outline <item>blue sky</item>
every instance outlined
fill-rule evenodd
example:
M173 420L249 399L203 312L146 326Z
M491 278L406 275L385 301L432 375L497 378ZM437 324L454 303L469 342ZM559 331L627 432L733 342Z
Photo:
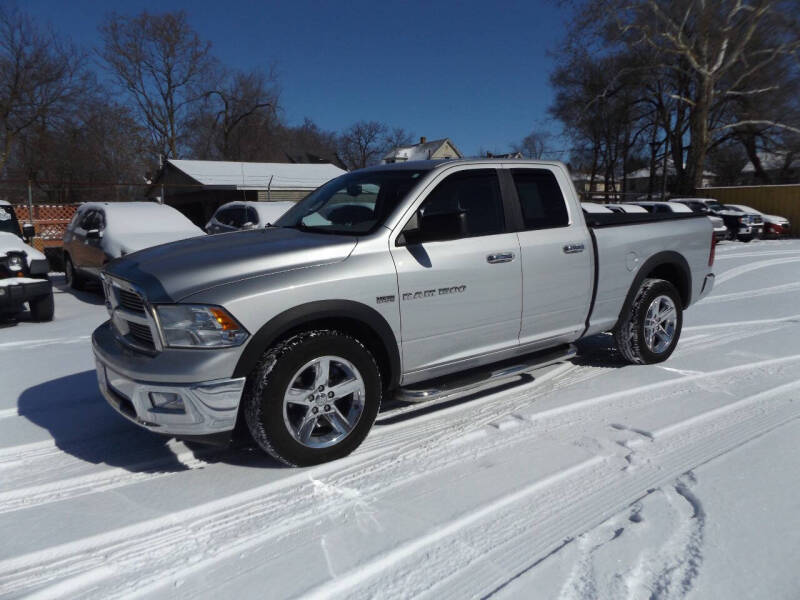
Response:
M360 119L385 121L431 139L449 136L467 156L483 150L502 151L535 128L558 132L558 127L546 114L553 95L547 80L553 64L546 51L557 48L565 17L555 2L355 2L321 3L298 0L286 3L200 0L196 2L115 0L105 2L28 0L18 6L83 46L94 46L97 41L97 26L109 11L132 15L144 9L154 12L184 8L194 28L213 45L213 51L226 65L247 68L277 64L286 119L294 125L307 116L326 129L339 130Z

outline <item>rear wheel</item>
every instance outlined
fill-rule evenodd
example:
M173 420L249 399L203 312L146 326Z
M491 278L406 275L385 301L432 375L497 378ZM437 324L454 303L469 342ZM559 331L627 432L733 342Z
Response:
M614 333L618 350L629 362L637 364L650 364L664 361L672 354L680 336L682 325L682 307L681 300L676 288L669 282L661 279L649 278L643 281L627 314L623 316Z
M81 276L77 272L71 259L68 255L65 255L65 277L68 287L75 290L80 290L84 288L84 282Z
M288 465L305 466L325 462L346 456L358 447L369 432L379 409L382 392L380 373L373 355L359 340L345 333L331 330L314 330L295 335L269 349L249 378L243 400L244 417L253 439L264 451Z
M52 321L54 314L54 297L52 291L50 293L29 302L31 317L34 321L41 322Z

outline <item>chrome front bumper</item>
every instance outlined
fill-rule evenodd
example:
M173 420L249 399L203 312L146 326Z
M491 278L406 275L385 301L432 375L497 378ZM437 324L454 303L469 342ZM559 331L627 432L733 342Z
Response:
M141 363L153 357L136 356L134 361L131 351L118 341L111 330L107 322L95 331L92 338L100 391L112 407L123 416L141 426L158 433L181 436L206 436L234 430L246 378L220 378L207 381L187 381L186 364L183 373L171 380L162 373L147 374ZM160 409L153 401L154 394L175 394L182 402L182 408ZM202 368L211 357L208 350L189 350L183 352L193 352L201 364L199 368L196 364L193 372L206 373L215 371ZM130 372L138 366L140 372Z

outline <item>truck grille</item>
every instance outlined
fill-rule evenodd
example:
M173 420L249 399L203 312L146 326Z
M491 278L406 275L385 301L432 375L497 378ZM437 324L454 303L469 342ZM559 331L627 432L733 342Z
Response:
M136 293L121 289L117 289L118 301L120 306L130 311L143 314L145 312L144 303L141 297Z
M130 336L139 343L149 348L154 348L154 343L152 333L149 326L129 321L126 322L129 330Z

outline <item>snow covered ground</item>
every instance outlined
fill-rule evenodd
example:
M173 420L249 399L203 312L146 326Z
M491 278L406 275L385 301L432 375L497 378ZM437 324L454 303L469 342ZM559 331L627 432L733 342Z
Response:
M89 336L106 317L101 298L90 293L70 294L58 283L55 321L47 324L24 323L0 330L0 597L73 598L154 597L158 598L401 597L450 598L796 598L800 596L800 317L800 240L718 246L715 293L686 312L682 340L670 361L656 366L624 366L605 335L584 342L578 358L515 384L437 405L386 406L364 446L345 460L309 469L285 469L255 451L211 449L164 440L139 429L115 414L97 392Z

